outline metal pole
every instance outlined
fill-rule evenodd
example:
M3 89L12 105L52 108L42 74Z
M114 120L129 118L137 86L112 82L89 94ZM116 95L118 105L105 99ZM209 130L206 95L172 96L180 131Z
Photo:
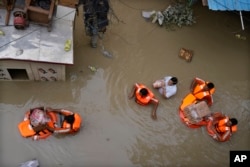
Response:
M242 16L242 12L240 10L240 16L241 22L242 30L244 30L244 25Z

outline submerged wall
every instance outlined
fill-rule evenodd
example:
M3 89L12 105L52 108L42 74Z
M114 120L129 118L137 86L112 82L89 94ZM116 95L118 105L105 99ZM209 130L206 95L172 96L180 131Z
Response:
M5 61L0 61L0 81L64 81L65 79L65 65L58 64L44 63L40 63L29 61L23 61L7 60L3 60Z

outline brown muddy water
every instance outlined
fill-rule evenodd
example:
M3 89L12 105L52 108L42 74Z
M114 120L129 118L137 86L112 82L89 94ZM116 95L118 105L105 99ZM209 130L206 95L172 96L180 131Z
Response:
M84 31L82 12L76 17L74 55L75 53L75 64L67 67L67 80L63 82L0 82L0 131L1 135L0 144L0 167L13 167L22 162L35 158L39 160L41 167L123 167L136 166L146 167L151 166L208 167L212 166L225 167L229 166L229 150L250 150L250 60L250 49L249 16L245 24L245 31L241 30L239 14L232 12L218 12L212 11L198 3L194 7L194 14L197 18L197 23L189 27L185 27L171 31L145 20L141 15L142 10L164 10L168 5L170 1L162 0L146 0L142 1L130 0L111 0L111 6L116 17L112 16L110 25L103 39L98 44L96 50L90 47L89 40ZM178 108L182 99L189 91L189 87L192 80L195 76L214 82L216 89L214 96L214 104L211 108L212 111L220 111L232 117L236 117L239 121L237 133L233 135L230 141L223 143L218 143L207 135L205 127L194 129L187 128L180 120L178 113ZM52 136L45 140L35 141L21 137L17 128L18 123L23 119L24 114L28 109L37 106L47 106L55 108L64 108L80 113L84 120L83 126L80 132L74 136L58 137ZM177 76L179 80L177 94L166 101L156 90L152 90L160 101L157 113L159 120L155 121L150 118L152 106L138 106L134 101L127 98L134 83L139 82L152 88L153 81L167 75ZM188 63L178 57L178 53L181 46L194 50L194 56L192 62ZM113 59L103 56L101 50L102 46L113 55ZM88 65L97 66L99 71L93 72L88 69ZM248 39L244 40L235 38L236 33L243 35Z

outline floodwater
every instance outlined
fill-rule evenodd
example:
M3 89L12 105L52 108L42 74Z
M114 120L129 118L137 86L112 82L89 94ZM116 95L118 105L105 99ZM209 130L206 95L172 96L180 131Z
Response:
M142 10L164 10L168 5L170 1L162 0L146 0L142 1L128 0L110 0L113 13L110 24L104 37L98 44L96 49L91 48L89 38L85 35L81 10L76 19L74 46L75 64L67 67L67 82L0 82L0 131L1 135L0 144L0 167L13 167L22 162L35 158L39 160L41 167L97 167L101 166L114 167L126 167L130 166L145 167L151 166L208 167L213 166L224 167L229 166L229 150L250 150L250 67L250 49L249 16L245 21L245 31L241 30L240 18L238 14L233 12L218 12L212 11L198 3L194 7L194 14L197 18L197 23L189 27L184 27L171 31L145 20L141 15ZM218 143L207 135L205 127L197 129L190 129L181 122L177 112L182 99L189 91L190 83L195 76L214 82L216 89L214 96L214 104L211 108L212 111L220 111L232 117L236 117L239 121L237 133L233 135L230 141L223 143ZM52 136L45 140L35 141L21 137L17 128L18 123L23 119L24 114L28 109L37 106L45 106L55 108L64 108L80 113L84 120L83 128L77 135L61 137ZM134 83L139 82L151 87L154 80L162 78L167 75L177 76L179 80L177 94L171 98L167 100L160 96L156 90L152 90L160 101L157 112L158 120L154 121L150 117L153 106L139 106L133 100L129 100L128 96ZM182 47L194 50L193 60L189 63L178 57L178 51ZM105 57L102 53L102 46L114 56L112 58ZM88 69L88 64L98 68L97 72L93 72ZM247 40L235 38L236 33L243 35Z

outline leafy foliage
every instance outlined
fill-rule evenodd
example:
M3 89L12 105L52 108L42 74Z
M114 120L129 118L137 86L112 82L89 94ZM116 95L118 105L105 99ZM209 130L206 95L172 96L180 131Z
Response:
M192 8L187 5L183 3L175 3L175 4L168 6L169 7L162 12L162 13L164 17L164 23L163 23L167 28L171 26L172 25L176 25L179 27L193 25L191 24L195 23L195 19L193 15L193 11Z

